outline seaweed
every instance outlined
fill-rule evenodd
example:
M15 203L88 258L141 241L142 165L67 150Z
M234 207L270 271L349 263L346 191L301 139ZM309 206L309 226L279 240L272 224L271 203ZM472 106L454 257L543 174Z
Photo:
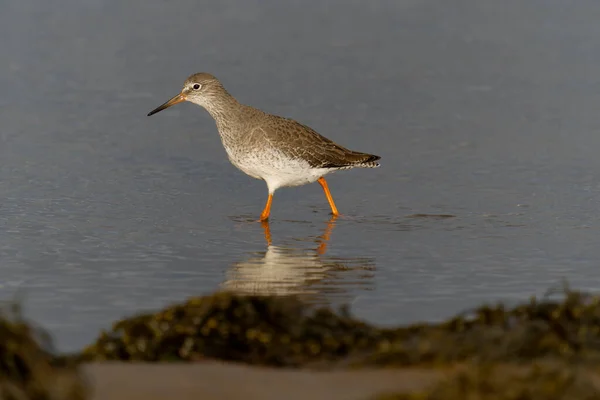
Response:
M300 366L310 362L327 360L337 360L357 348L372 348L378 340L378 329L345 315L326 308L313 309L294 297L250 296L239 296L226 293L218 293L211 296L193 298L182 304L169 307L157 313L141 315L115 323L111 331L102 333L97 341L85 349L79 357L84 360L170 361L175 360L192 361L205 358L214 358L262 365L283 366Z
M19 308L15 305L7 308L0 313L0 398L7 400L27 399L38 400L81 400L88 397L88 388L87 383L79 373L76 365L61 360L53 355L51 341L48 335L40 329L37 329L22 319Z
M505 305L483 306L436 324L419 323L395 328L379 328L352 317L347 309L314 308L293 296L270 296L238 295L226 292L191 298L182 304L177 304L155 313L142 314L116 322L110 331L104 333L78 356L83 360L191 361L210 358L260 365L298 367L319 364L350 367L377 366L442 366L460 362L526 362L539 359L558 359L573 362L594 362L600 360L600 297L567 290L561 300L535 299L508 309Z
M600 394L589 372L559 364L535 364L527 367L519 368L486 364L481 365L473 364L462 369L448 378L441 381L428 390L409 393L386 393L377 396L371 400L472 400L478 399L497 400L600 400Z

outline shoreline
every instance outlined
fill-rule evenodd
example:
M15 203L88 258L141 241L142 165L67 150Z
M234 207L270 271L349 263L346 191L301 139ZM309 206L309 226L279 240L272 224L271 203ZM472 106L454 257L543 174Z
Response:
M436 324L417 324L387 328L376 327L354 318L348 310L335 311L328 308L314 308L294 298L247 296L224 293L192 298L155 312L138 314L116 322L94 342L77 354L64 355L49 353L50 339L21 319L17 308L0 319L0 395L6 389L16 394L11 398L37 398L42 393L55 400L196 398L211 399L303 399L308 398L373 400L440 399L457 400L469 395L497 394L499 399L516 391L522 400L542 399L546 393L568 393L562 400L585 398L600 392L598 362L600 358L600 297L573 291L565 291L563 300L531 299L512 308L501 305L486 305Z
M120 362L90 363L82 366L82 371L91 384L91 400L134 400L138 399L153 400L172 398L210 400L214 399L277 400L284 398L288 400L304 400L308 398L315 400L364 400L390 392L408 392L424 390L438 381L444 375L442 372L418 368L400 369L375 369L320 371L304 369L285 369L261 367L214 361L205 361L196 363L176 364L124 363Z
M366 368L354 370L318 370L263 367L216 361L204 361L195 363L134 363L112 362L86 364L82 366L83 377L91 383L90 400L127 400L192 399L215 400L219 399L270 400L286 399L291 400L350 400L441 399L458 400L478 392L483 397L532 400L560 393L562 399L600 398L600 375L595 367L565 369L565 365L554 363L535 363L516 365L499 365L486 373L486 367L463 364L441 368ZM516 392L522 394L513 398Z

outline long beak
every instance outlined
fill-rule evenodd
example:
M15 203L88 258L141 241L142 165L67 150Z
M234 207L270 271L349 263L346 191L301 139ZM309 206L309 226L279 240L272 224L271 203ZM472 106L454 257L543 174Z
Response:
M182 102L186 100L186 96L184 94L180 93L169 100L155 109L148 113L148 116L151 116L165 109L174 105Z

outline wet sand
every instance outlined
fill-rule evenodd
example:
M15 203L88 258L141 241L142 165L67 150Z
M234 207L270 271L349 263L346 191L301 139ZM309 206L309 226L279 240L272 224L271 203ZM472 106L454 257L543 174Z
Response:
M381 394L418 392L428 389L443 379L465 369L460 364L444 370L420 368L374 369L323 371L303 369L282 369L266 368L214 361L207 361L193 364L108 363L93 363L84 366L84 371L92 386L91 400L118 400L199 399L290 400L370 400ZM565 368L579 378L563 387L570 395L600 391L600 377L595 369L549 363L542 363L546 367ZM524 376L530 370L526 364L516 365L505 364L495 373L502 375ZM577 390L575 382L582 382L582 379L590 384L585 391ZM534 379L531 384L541 384Z
M84 370L93 386L93 400L110 400L198 399L209 400L214 399L277 400L282 399L297 400L310 398L314 400L366 400L377 394L393 391L411 391L425 388L437 381L444 374L423 369L368 370L352 371L318 371L263 368L211 361L192 364L98 363L85 365Z

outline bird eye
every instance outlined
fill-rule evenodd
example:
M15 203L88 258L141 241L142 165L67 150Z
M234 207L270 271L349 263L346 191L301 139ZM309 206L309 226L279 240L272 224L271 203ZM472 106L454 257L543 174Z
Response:
M192 86L194 90L197 90L201 88L201 85L197 83Z

